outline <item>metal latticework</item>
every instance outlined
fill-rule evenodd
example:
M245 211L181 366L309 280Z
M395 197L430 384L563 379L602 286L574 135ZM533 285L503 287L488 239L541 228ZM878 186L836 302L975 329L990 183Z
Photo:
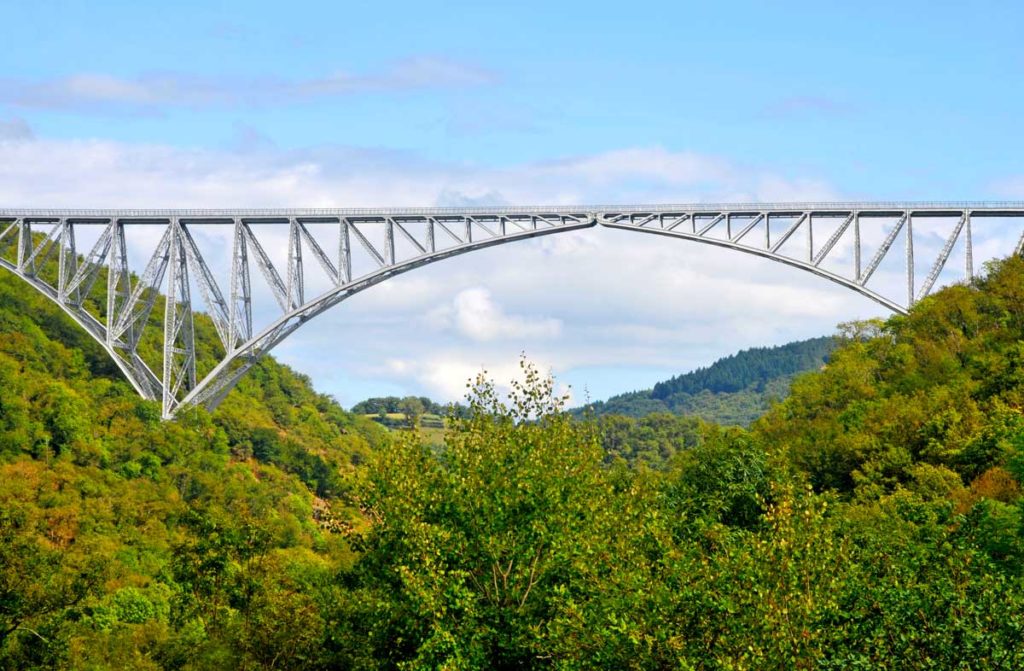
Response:
M994 218L1024 222L1024 203L810 203L798 204L702 205L638 207L574 207L384 210L0 210L0 263L59 305L101 344L142 397L161 401L165 419L191 406L214 408L255 361L309 319L358 292L399 273L458 254L511 241L598 225L680 238L745 252L797 267L856 291L901 314L933 291L956 254L962 254L963 277L974 277L973 219ZM193 312L201 308L210 317L222 347L222 358L211 370L198 374ZM160 238L145 252L141 272L131 269L131 232L158 233ZM915 229L937 220L950 222L935 246L915 244ZM204 251L194 233L211 226L219 231L220 249ZM89 230L98 235L86 252L76 246ZM262 315L273 314L266 326L254 326L254 307ZM139 353L147 347L160 353L147 363ZM1024 234L1014 246L999 253L1022 252ZM267 291L254 294L254 278L263 285ZM163 324L152 313L162 302ZM879 287L877 276L886 274L890 283ZM271 305L255 303L264 295Z

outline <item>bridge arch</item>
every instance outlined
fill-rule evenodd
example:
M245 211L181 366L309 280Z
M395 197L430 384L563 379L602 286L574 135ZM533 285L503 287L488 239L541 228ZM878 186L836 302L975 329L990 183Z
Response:
M931 292L955 248L963 249L968 279L973 275L972 217L1024 218L1024 203L790 203L784 204L666 206L621 208L504 208L397 210L126 210L122 211L0 210L0 263L63 309L104 348L141 396L162 402L165 419L190 406L215 407L254 363L301 325L353 295L397 275L440 260L508 242L596 226L635 231L708 244L772 260L814 274L867 297L899 314ZM202 379L196 379L192 291L198 290L224 347L224 358ZM220 287L191 231L206 226L232 227L230 288ZM915 286L915 262L926 256L914 248L913 221L938 216L951 221L943 248L923 259L930 270L920 286ZM160 295L164 300L162 376L154 373L138 354L138 344ZM141 273L129 269L125 227L160 224L163 235ZM266 281L280 314L262 329L253 330L252 266ZM871 288L867 284L882 263L898 255L907 284L904 298ZM252 227L258 224L287 236L285 262L274 262ZM106 274L106 312L98 319L84 305L102 274ZM307 300L306 270L315 261L332 285ZM102 233L87 254L79 254L75 244L75 227L102 226ZM860 231L864 221L884 233L869 259ZM337 248L326 254L313 224L325 224L337 231ZM375 268L353 278L353 255L360 255ZM850 257L841 269L822 265L844 255ZM1024 238L1004 253L1020 252ZM374 241L368 231L372 228L383 234ZM902 237L902 254L894 250Z

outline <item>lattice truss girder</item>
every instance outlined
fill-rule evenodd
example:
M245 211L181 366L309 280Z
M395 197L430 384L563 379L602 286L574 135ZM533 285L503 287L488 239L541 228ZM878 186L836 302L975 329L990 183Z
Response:
M256 360L304 322L356 292L403 271L456 254L509 241L592 225L595 219L585 210L491 213L456 212L325 214L272 213L249 216L232 213L36 213L0 214L0 264L41 291L86 329L105 349L142 397L161 401L165 419L191 406L214 407ZM193 311L201 308L212 322L222 346L222 358L210 371L198 371ZM126 232L143 228L160 233L159 242L144 251L145 265L134 270L129 262L133 246ZM159 341L160 358L148 363L140 355L141 343ZM96 240L85 249L75 245L87 228ZM214 239L230 242L205 248L200 238L212 230ZM231 271L222 285L214 271L229 263ZM254 312L271 322L261 329L254 328ZM162 302L163 329L152 318ZM313 265L320 281L309 281ZM273 302L257 306L262 297Z
M57 303L104 347L142 397L161 401L166 419L191 406L215 407L259 357L313 317L355 293L404 271L453 255L514 240L596 225L641 231L707 243L765 257L812 272L867 296L899 313L931 293L951 258L962 251L963 277L974 277L972 217L1000 217L1024 220L1024 204L933 205L789 204L627 208L521 208L470 210L373 211L0 211L0 263ZM222 347L221 360L209 370L197 370L194 310L202 309L212 322ZM915 247L914 223L939 219L948 222L941 246ZM128 233L144 229L160 238L142 253L132 245ZM875 277L901 277L906 289L878 289ZM152 367L139 354L145 348L160 352ZM87 248L75 245L86 238L85 228L96 238ZM134 269L129 261L133 253L146 263ZM915 261L929 269L918 282ZM1013 251L1020 253L1024 243L1022 235ZM163 309L162 327L153 312Z
M610 227L636 230L703 242L761 256L809 271L867 296L898 313L904 313L915 303L931 293L956 250L963 252L963 277L970 280L974 275L972 216L1013 220L1019 234L1024 218L1024 209L1016 203L974 207L946 206L916 207L912 204L891 207L862 204L767 208L749 207L604 211L599 216L599 223ZM941 221L946 232L940 249L914 253L915 223ZM902 278L903 293L890 285L884 289L873 288L869 283L883 265ZM927 263L928 273L923 278L916 276L915 261ZM1024 248L1024 236L1020 236L1015 251L1018 255ZM864 239L867 232L873 233L876 240L869 242Z

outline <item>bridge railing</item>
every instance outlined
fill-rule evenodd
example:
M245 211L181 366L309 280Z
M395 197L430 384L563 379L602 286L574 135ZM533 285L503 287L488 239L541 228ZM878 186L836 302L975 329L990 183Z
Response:
M867 202L853 201L837 202L812 201L808 202L693 203L645 205L641 204L619 205L575 205L571 204L511 207L506 206L398 208L269 208L207 209L197 208L175 209L80 209L62 208L52 209L30 208L24 209L0 208L0 218L8 219L21 217L148 218L319 217L399 216L461 216L469 214L488 215L532 215L553 214L594 215L607 212L621 213L632 212L741 212L788 211L886 211L983 210L1019 212L1024 214L1024 201L887 201Z

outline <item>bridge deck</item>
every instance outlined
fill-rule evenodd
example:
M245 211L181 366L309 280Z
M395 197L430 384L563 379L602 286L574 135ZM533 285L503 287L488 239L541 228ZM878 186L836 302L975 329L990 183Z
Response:
M938 216L969 211L976 216L1024 216L1024 201L920 201L881 201L877 202L775 202L753 203L706 203L639 205L585 205L511 206L392 208L290 208L146 209L80 209L0 208L0 219L34 218L129 219L156 219L165 220L175 218L202 219L263 218L280 219L313 217L320 218L374 217L513 216L568 214L587 216L609 213L653 213L664 214L684 212L706 214L731 213L735 214L768 212L775 213L810 212L816 215L862 213L908 213L919 216Z

